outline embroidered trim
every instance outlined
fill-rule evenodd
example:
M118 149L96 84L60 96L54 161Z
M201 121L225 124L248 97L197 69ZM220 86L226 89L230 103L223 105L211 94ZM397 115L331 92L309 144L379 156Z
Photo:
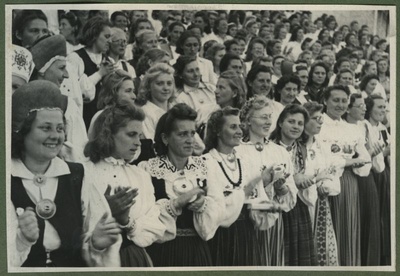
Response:
M201 208L200 208L195 212L198 213L203 213L207 208L208 198L206 197L204 197L204 202Z

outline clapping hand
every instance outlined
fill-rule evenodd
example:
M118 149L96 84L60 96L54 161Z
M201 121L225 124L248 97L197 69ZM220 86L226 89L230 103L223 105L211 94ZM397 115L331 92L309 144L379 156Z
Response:
M39 237L39 230L37 218L33 208L31 207L27 207L25 211L19 216L18 217L18 224L22 234L25 238L28 241L32 243L36 242Z
M243 187L243 190L245 194L245 198L247 198L251 195L257 184L262 178L264 183L264 177L261 177L259 176L249 181L249 183ZM265 171L264 169L263 173Z
M119 224L124 225L128 224L129 220L129 213L130 209L135 203L135 198L138 194L138 188L132 189L125 187L116 187L114 195L110 195L111 190L111 186L109 184L104 195L108 203L111 210L112 216L116 219Z
M108 217L107 213L104 213L97 224L92 234L92 244L96 250L102 250L107 248L116 242L121 231L116 221L113 217Z
M180 209L184 207L191 202L195 203L192 208L194 208L200 203L199 200L203 200L204 202L204 197L205 191L199 187L197 185L196 187L189 191L180 195L175 199L173 201L174 206L176 209ZM203 198L200 197L203 196ZM195 200L192 199L195 198Z
M295 176L294 174L294 179L296 186L300 189L305 189L315 184L313 181L313 176L303 174L299 173L298 172Z

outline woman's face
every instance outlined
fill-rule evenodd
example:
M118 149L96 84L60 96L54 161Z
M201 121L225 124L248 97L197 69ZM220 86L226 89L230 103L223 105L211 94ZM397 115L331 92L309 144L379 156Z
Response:
M115 21L114 23L115 27L119 28L123 30L128 26L128 21L126 17L122 15L118 15L117 17L116 15Z
M113 35L112 36L111 42L109 46L110 53L111 53L118 56L123 56L125 53L126 48L127 44L127 41L125 33L122 33L118 32Z
M378 62L378 71L381 73L386 73L388 70L388 62L386 60L382 60Z
M137 32L141 31L142 30L153 30L151 23L147 22L140 22L138 26L137 27Z
M218 50L215 54L213 62L214 66L215 66L219 67L220 63L221 60L226 53L225 49L219 51Z
M282 58L278 58L276 59L275 60L275 64L274 62L273 67L275 74L280 75L281 75L281 65L284 59Z
M314 43L311 48L311 50L314 55L315 56L319 55L320 52L322 47L320 43Z
M284 40L285 39L287 34L287 30L286 27L282 27L279 31L279 37L277 37L281 40Z
M105 26L102 31L97 38L93 46L97 49L98 52L102 53L106 53L108 49L110 44L112 43L111 38L111 31L110 27L106 26Z
M339 78L339 84L342 85L346 86L349 85L353 85L354 81L353 76L350 72L345 72L347 73L342 73Z
M310 115L310 120L306 123L305 128L306 133L310 135L316 135L320 133L321 127L323 123L323 119L322 114L320 111L318 111L311 114Z
M357 68L358 66L358 59L356 58L351 58L350 61L350 68L354 73Z
M231 115L227 115L229 116L224 116L224 122L220 131L218 134L218 144L220 145L222 144L228 147L232 148L239 145L240 144L243 133L240 126L241 125L240 121L239 116Z
M258 137L264 137L262 138L268 137L270 129L270 128L272 124L271 118L272 114L268 106L267 106L258 110L254 110L253 113L249 119L248 122L249 129L250 135L254 135Z
M200 49L201 44L200 46L198 39L195 37L188 37L184 42L182 48L185 56L189 56L193 57L196 56Z
M307 84L308 82L309 75L307 70L300 70L297 74L300 79L301 83L300 88L300 90L303 90Z
M378 49L382 51L386 51L387 47L387 44L388 43L384 42L380 44Z
M204 29L206 25L206 24L203 19L202 17L196 17L194 23L194 24L200 28L201 28L202 31L204 31Z
M61 35L62 35L67 39L75 37L75 28L71 26L71 25L67 19L64 18L60 20L59 30Z
M151 96L152 100L161 103L165 103L172 95L174 88L174 78L172 74L167 74L163 73L158 76L152 81L150 85L151 91Z
M334 21L330 21L328 25L329 30L335 30L336 24L336 22Z
M254 43L252 47L252 51L251 51L253 58L262 57L264 55L264 51L265 51L264 45L263 45L260 43Z
M270 92L272 85L271 78L271 74L266 72L259 72L254 80L250 85L252 89L253 94L256 95L262 95L267 96Z
M146 51L149 49L159 48L158 47L158 41L155 33L147 34L145 34L144 37L143 41L141 45L141 48Z
M217 30L218 28L218 33L219 35L223 35L227 34L228 26L228 22L225 20L220 20L219 23L218 27Z
M348 112L349 116L358 121L360 120L364 120L366 110L366 106L364 102L364 99L360 98L356 98L351 108L348 109Z
M324 30L322 33L322 37L321 35L322 41L325 41L329 39L330 35L329 31L328 30Z
M378 84L378 80L374 79L371 79L367 84L365 88L365 92L369 95L371 95L375 89L377 84Z
M41 37L48 34L49 32L47 23L44 20L40 19L34 19L28 23L22 31L21 33L17 32L16 37L21 40L21 45L26 48L33 45L35 41L39 39Z
M195 141L194 137L196 132L195 131L195 122L190 120L176 120L173 125L173 129L168 136L163 135L163 142L167 145L168 149L168 156L174 156L182 158L186 158L192 155Z
M285 137L286 139L294 141L300 137L304 130L304 125L305 121L304 116L302 113L297 113L293 114L288 114L288 115L279 125L281 128L281 133L282 137Z
M229 28L228 35L233 36L231 37L235 37L237 33L238 29L236 26L232 26L234 27Z
M254 24L248 28L249 33L252 35L256 36L258 32L258 25L256 24Z
M386 113L386 104L385 100L381 99L374 99L374 105L372 109L370 114L370 118L377 122L381 122L384 120Z
M280 55L282 51L282 43L280 42L277 43L276 42L272 49L273 55L273 56Z
M349 38L349 41L351 45L357 45L357 38L353 35L352 34Z
M344 91L340 90L332 90L330 94L330 96L325 102L327 110L326 112L331 118L336 119L340 119L343 114L347 111L348 103L348 97L346 93Z
M237 41L239 42L240 55L242 55L246 47L246 41L241 39Z
M131 102L133 104L136 98L135 89L133 81L128 79L129 80L124 80L121 84L121 85L117 91L117 94L118 100L126 100Z
M351 68L350 61L343 61L340 65L338 69L340 70L338 71L345 69L349 69Z
M281 100L280 101L283 105L287 105L293 103L296 98L296 97L298 94L299 93L297 84L290 82L284 86L280 92L280 96Z
M335 37L335 42L338 43L342 41L343 39L343 34L342 33L338 33Z
M304 39L304 31L303 29L299 29L297 32L297 41L300 42Z
M232 105L233 101L233 98L238 95L233 91L229 85L229 82L225 79L220 77L216 85L215 95L217 104L223 107L230 105Z
M117 132L113 135L114 145L114 150L111 156L117 159L123 159L129 161L133 159L136 153L140 148L141 144L140 140L140 136L142 132L142 122L137 120L131 120L123 127L119 128Z
M67 72L66 65L66 61L64 60L55 60L48 69L44 72L43 79L50 81L54 83L59 87L60 87L64 79L69 77L68 70Z
M37 115L32 124L30 132L26 136L24 140L24 147L25 159L35 162L46 162L51 160L59 154L65 140L65 128L62 111L57 110L43 110L37 111Z
M199 84L201 79L201 75L199 67L197 61L192 61L186 65L182 73L182 77L184 81L185 84L191 87L197 87Z
M375 62L371 62L370 66L367 68L365 73L368 74L377 74L377 66Z
M178 40L182 33L184 32L184 28L182 26L176 25L172 30L169 35L171 42L175 44Z
M312 79L313 83L317 84L318 85L322 85L324 82L326 78L326 72L324 68L320 66L316 66L314 70L312 75Z

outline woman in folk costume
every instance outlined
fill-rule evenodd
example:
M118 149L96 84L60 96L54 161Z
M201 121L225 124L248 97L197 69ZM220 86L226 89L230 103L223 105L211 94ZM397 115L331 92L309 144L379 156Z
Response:
M373 128L369 128L370 139L373 141L378 141L382 146L378 154L372 156L372 171L374 176L380 202L380 222L381 244L381 258L380 265L391 265L391 221L390 217L392 208L391 207L390 169L390 146L391 142L389 133L385 126L382 123L384 120L386 112L386 102L380 95L371 95L365 100L366 106L366 110L365 117Z
M35 69L31 79L48 80L60 87L63 80L69 78L69 72L67 71L66 56L66 49L65 38L61 35L41 37L31 48L31 51L35 65ZM84 160L83 151L84 147L88 140L83 119L80 111L72 97L64 96L65 100L67 103L67 109L65 113L67 142L62 150L62 154L65 160L75 162L82 161Z
M305 164L307 153L304 143L299 142L306 140L306 135L304 131L304 125L309 119L308 113L302 106L291 104L286 106L278 118L276 129L271 134L270 139L287 150L291 158L292 164L294 168L293 176L295 184L299 190L297 202L294 208L288 212L283 213L285 251L285 264L291 266L311 266L316 265L316 253L312 233L312 225L309 211L304 198L299 196L303 190L314 184L313 181L307 181L312 177L304 175L306 164Z
M307 149L307 154L305 162L305 168L304 175L309 177L305 179L312 182L311 186L300 191L298 195L308 207L313 227L313 234L316 248L317 266L339 266L338 257L337 244L328 197L340 194L340 175L337 174L338 169L342 168L345 164L342 158L334 158L330 152L325 152L321 146L321 141L317 138L323 124L323 117L322 115L323 105L313 102L309 102L303 105L308 112L310 117L309 121L305 125L305 131L309 138L304 142Z
M223 193L215 183L209 183L207 163L203 157L192 156L194 144L196 112L185 104L177 104L161 117L156 127L155 146L157 157L141 162L138 166L145 169L152 177L157 202L164 212L168 212L175 220L171 226L175 227L176 239L160 244L154 244L147 249L155 266L208 266L212 265L210 250L206 241L213 237L225 212L225 207L223 199Z
M257 231L262 230L266 230L273 226L277 217L277 213L267 212L263 210L251 210L249 205L244 203L250 199L254 189L258 185L259 190L262 183L261 178L261 174L251 179L248 173L243 167L241 159L236 154L235 148L240 144L243 132L242 133L238 109L228 106L213 113L210 118L207 125L206 145L208 153L204 155L208 163L208 169L209 179L213 179L212 184L219 185L224 195L226 210L225 215L220 224L221 228L218 229L215 236L209 243L214 265L219 266L259 266L266 265L266 258L261 253L257 236Z
M65 121L64 117L65 103L57 86L49 81L34 81L21 87L13 93L12 104L12 149L11 172L11 200L16 212L20 216L17 233L8 233L24 240L23 246L10 247L12 256L18 256L19 265L29 267L79 267L86 266L81 253L83 245L84 256L88 258L95 256L98 251L108 247L116 241L115 233L120 231L113 219L105 219L96 223L92 235L87 235L82 245L82 214L84 210L81 203L81 193L84 171L81 164L67 163L57 157L65 140ZM30 223L31 233L27 236L25 223Z
M337 173L341 175L340 180L341 186L339 195L330 197L332 216L338 244L338 248L339 264L343 266L357 266L361 264L360 240L360 217L359 194L358 184L356 175L363 176L368 176L371 166L370 162L371 158L365 146L365 139L360 136L353 126L342 120L341 117L346 111L348 107L349 89L344 86L336 85L327 88L323 98L326 108L326 112L323 116L324 122L319 136L323 150L330 152L336 157L344 158L345 164L344 169L338 169Z
M89 189L85 190L91 194L84 194L88 210L85 216L85 231L90 233L98 220L106 213L109 217L114 217L122 231L116 243L104 251L100 264L107 266L140 267L147 267L152 266L152 261L144 248L156 241L162 241L176 237L174 227L167 229L167 225L175 225L175 220L170 214L155 203L154 190L149 174L136 166L129 164L136 156L141 144L140 139L144 117L143 111L131 102L123 100L105 109L96 120L93 127L93 137L85 147L85 155L91 160L85 164L85 177L84 181Z
M380 255L381 242L380 237L380 222L379 201L379 197L376 184L371 170L368 175L363 177L357 176L358 181L360 208L361 238L360 236L361 246L361 265L366 266L373 266L380 265L381 260ZM366 147L371 157L372 158L382 152L385 146L384 142L377 139L369 133L373 133L372 126L365 120L366 106L363 97L359 92L355 94L351 94L347 112L343 117L348 123L353 125L354 131L358 131L360 136L364 139ZM380 170L376 166L374 170Z
M111 41L111 30L109 22L99 17L93 17L86 22L82 29L82 35L80 43L86 46L68 55L68 60L71 65L72 71L77 73L80 82L82 79L87 80L80 87L84 86L85 90L91 90L91 94L95 94L93 98L92 97L84 99L83 116L86 127L87 129L93 116L97 111L97 101L101 86L101 81L104 76L114 71L115 67L113 63L108 60L105 55Z
M269 104L270 100L262 96L257 96L247 101L243 107L240 115L241 121L244 126L244 137L242 143L235 149L243 162L243 170L248 171L250 177L258 177L262 172L264 186L257 187L251 197L249 203L261 203L265 202L271 206L278 205L279 209L284 212L288 212L296 205L297 197L297 189L294 182L293 175L293 166L289 154L284 148L273 143L268 140L271 124L272 126L272 110ZM266 231L261 231L257 232L261 253L264 259L265 265L271 265L280 266L284 265L284 247L282 215L279 213L275 213L278 217L274 226ZM274 207L272 211L277 210Z
M34 69L35 65L32 58L32 55L29 50L20 46L12 44L13 49L11 58L12 66L12 93L21 86L29 81Z

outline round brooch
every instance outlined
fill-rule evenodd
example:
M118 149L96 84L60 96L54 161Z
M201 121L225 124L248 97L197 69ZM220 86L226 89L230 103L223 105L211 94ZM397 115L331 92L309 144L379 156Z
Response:
M260 152L263 151L264 147L264 146L261 142L257 142L255 145L256 150Z
M234 153L231 153L227 155L227 161L231 163L235 162L236 161L236 157Z
M44 185L45 184L47 179L46 176L39 174L40 175L35 175L33 179L34 184L38 186Z
M36 212L39 217L43 219L49 219L53 217L55 215L56 211L56 205L52 200L48 199L43 199L36 204Z

